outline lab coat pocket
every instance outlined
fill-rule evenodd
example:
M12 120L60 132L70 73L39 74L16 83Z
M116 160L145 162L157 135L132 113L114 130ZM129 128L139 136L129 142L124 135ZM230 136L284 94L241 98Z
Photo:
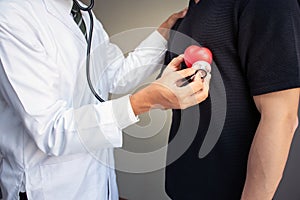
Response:
M99 193L101 186L99 179L96 174L98 163L94 160L87 154L80 155L75 160L73 155L71 161L65 158L58 162L56 157L56 163L43 165L41 167L43 190L45 200L54 200L91 199L97 199L97 193Z

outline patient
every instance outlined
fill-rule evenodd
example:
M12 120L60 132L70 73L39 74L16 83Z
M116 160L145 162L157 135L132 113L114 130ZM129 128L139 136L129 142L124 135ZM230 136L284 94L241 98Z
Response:
M172 122L169 139L166 173L166 191L170 198L177 200L189 200L202 199L207 200L272 199L281 179L288 155L291 143L297 124L297 113L299 101L300 74L299 76L300 56L294 52L300 52L300 30L299 1L295 0L286 1L274 0L212 0L190 0L187 15L174 26L169 42L169 51L166 56L166 64L174 57L182 53L187 46L197 43L209 48L213 52L214 61L210 86L210 96L203 102L189 109L183 110L173 110Z

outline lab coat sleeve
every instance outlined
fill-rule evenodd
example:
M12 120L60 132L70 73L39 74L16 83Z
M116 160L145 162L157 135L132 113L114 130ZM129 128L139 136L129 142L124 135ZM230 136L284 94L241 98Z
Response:
M111 80L110 91L111 93L120 94L125 93L137 86L156 71L162 67L163 63L164 56L167 49L167 40L157 31L155 31L147 37L144 41L142 41L138 47L134 49L134 51L130 52L126 58L123 55L121 51L115 44L109 43L107 48L108 50L108 69L106 75Z
M12 107L18 117L23 123L26 131L32 138L41 151L49 155L63 155L94 151L103 148L120 147L122 144L122 129L138 120L133 113L130 105L129 96L99 104L92 104L83 106L77 109L72 108L65 98L60 93L61 81L65 76L58 71L62 66L58 66L46 53L37 35L30 29L23 26L14 27L0 21L0 91L9 106Z

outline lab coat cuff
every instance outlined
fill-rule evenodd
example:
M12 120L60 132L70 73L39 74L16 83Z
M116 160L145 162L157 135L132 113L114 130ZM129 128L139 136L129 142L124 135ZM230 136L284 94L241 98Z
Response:
M112 101L112 105L113 109L114 117L115 118L119 128L122 129L123 129L139 121L139 118L134 114L130 101L130 95L127 95L120 98L116 99Z
M154 38L154 41L161 42L161 46L162 44L166 49L167 47L168 42L157 30L152 34Z

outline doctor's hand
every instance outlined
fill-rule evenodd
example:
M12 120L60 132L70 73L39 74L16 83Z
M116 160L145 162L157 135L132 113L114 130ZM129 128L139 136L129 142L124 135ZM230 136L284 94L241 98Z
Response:
M173 13L170 17L169 15L168 19L161 24L158 29L158 31L167 41L169 38L169 34L170 30L174 25L178 19L183 18L184 18L187 12L188 8L186 8L176 13Z
M164 109L184 109L197 104L205 100L208 96L209 87L210 75L205 78L206 79L201 79L201 75L197 73L193 81L186 85L182 85L182 80L185 80L185 78L193 75L196 71L195 69L191 68L180 70L180 65L183 61L183 56L178 56L172 60L165 70L161 78L152 83L148 86L134 94L130 98L131 103L134 113L137 115L141 114L155 108Z

